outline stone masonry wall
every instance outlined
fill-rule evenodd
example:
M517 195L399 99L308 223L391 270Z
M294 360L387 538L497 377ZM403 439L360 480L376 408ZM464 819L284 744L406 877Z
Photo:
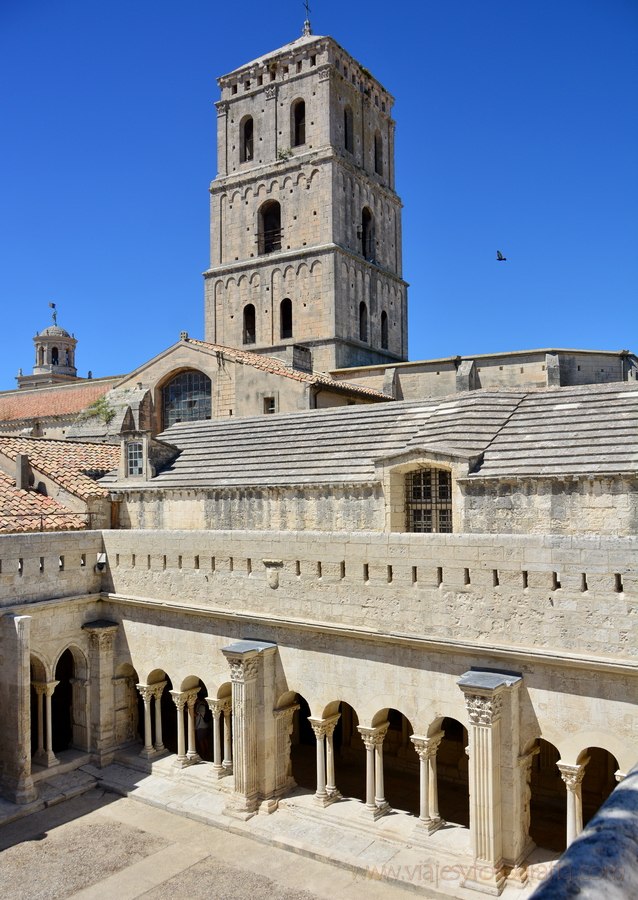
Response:
M112 590L118 594L164 599L183 606L195 605L297 619L454 642L465 641L478 645L576 652L612 659L638 659L638 576L634 567L638 538L534 537L471 535L408 535L235 532L108 532L104 532Z

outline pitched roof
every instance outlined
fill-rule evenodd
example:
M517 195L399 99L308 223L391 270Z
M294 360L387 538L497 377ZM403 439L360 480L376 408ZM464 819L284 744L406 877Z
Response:
M65 490L77 497L86 500L92 497L101 497L107 495L107 490L95 481L118 466L120 451L119 445L88 443L40 438L31 438L0 436L0 453L12 460L19 454L27 454L31 465Z
M17 489L14 480L0 470L0 533L17 533L39 531L79 530L87 527L84 514L72 513L56 500L32 490Z
M207 342L189 337L187 343L218 353L222 353L228 359L245 364L269 373L285 377L312 385L321 386L340 392L372 399L389 401L393 398L374 389L343 380L337 380L327 373L309 373L291 368L282 360L276 357L263 355L253 352Z
M0 422L30 420L72 415L78 413L107 393L122 377L118 376L96 380L88 380L77 383L58 385L28 390L18 390L0 393Z
M174 424L160 438L180 448L181 454L144 487L237 487L368 482L376 481L375 461L422 447L483 456L482 462L469 478L559 475L595 475L638 471L638 386L629 383L525 392L472 391L440 399L344 407L283 415Z

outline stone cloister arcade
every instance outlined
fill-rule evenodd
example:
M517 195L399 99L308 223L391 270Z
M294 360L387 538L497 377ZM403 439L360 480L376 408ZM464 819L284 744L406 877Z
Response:
M241 640L221 648L222 665L217 683L207 683L196 674L180 677L168 667L145 668L116 660L115 645L116 623L102 621L83 626L89 635L88 654L72 643L62 648L50 663L35 649L31 650L31 743L33 771L56 768L70 749L83 752L102 765L134 752L141 766L151 767L155 759L170 758L176 769L197 765L210 766L212 790L222 778L230 813L247 819L258 810L274 811L282 797L313 794L315 806L328 807L345 799L359 801L351 813L373 822L397 810L413 816L419 833L424 837L451 823L468 829L475 859L492 868L495 887L502 885L504 867L520 866L535 844L559 853L572 841L622 777L617 758L604 746L583 747L575 756L562 759L556 746L538 735L521 753L512 752L510 729L522 680L518 675L472 670L455 679L466 715L460 714L458 703L445 714L421 725L402 711L400 701L372 711L363 684L350 684L345 695L326 702L309 678L301 690L277 691L275 669L280 663L277 644ZM519 854L504 846L504 836L514 820L520 822Z

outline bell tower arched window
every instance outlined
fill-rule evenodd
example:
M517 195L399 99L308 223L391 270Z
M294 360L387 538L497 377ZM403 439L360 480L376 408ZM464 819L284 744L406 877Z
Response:
M426 467L406 474L406 493L405 503L407 518L407 531L412 532L431 532L452 533L452 489L451 474L448 470L434 467Z
M382 349L388 349L388 316L386 311L382 311L381 316L381 345Z
M243 314L243 344L254 344L256 340L256 323L255 308L253 304L249 304L244 307Z
M365 302L361 301L359 309L359 339L364 342L368 342L368 310Z
M375 257L375 239L374 218L372 212L368 207L364 207L362 214L362 219L360 232L361 244L361 252L365 259L369 261L374 261Z
M274 200L268 200L260 208L258 215L258 232L259 254L266 254L281 250L281 208L279 203Z
M284 298L280 305L280 335L281 339L288 339L293 337L293 322L292 301L288 298Z
M383 175L383 143L381 135L379 131L376 131L374 139L374 163L375 173L379 175Z
M51 364L54 365L58 365L59 363L59 352L57 347L52 347L51 352Z
M167 428L179 422L211 419L211 380L203 373L196 370L188 370L180 373L166 383L162 389L163 427Z
M306 144L306 119L305 100L299 99L292 104L292 123L291 146L295 147Z
M253 160L254 152L254 124L252 116L247 116L240 122L240 162L245 162Z
M353 116L352 109L349 105L344 108L344 149L350 153L354 153L353 126Z

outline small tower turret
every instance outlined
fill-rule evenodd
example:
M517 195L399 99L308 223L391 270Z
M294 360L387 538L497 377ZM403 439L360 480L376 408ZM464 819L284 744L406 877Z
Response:
M34 336L35 360L31 375L18 375L17 379L19 388L31 388L77 380L77 370L75 364L75 351L77 340L63 328L57 324L57 313L55 303L48 304L52 310L52 323Z

